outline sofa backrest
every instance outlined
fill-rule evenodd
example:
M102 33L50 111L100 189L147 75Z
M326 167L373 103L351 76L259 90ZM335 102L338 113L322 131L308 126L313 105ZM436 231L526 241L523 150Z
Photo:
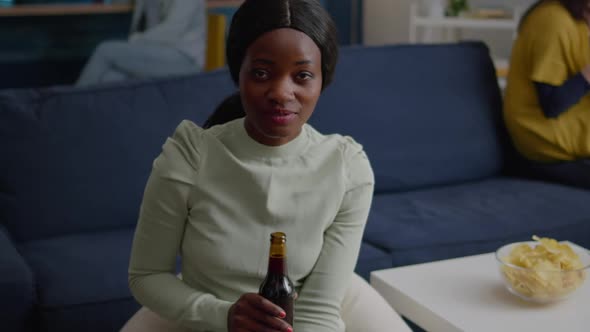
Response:
M0 92L0 223L6 226L18 242L72 233L134 226L152 160L160 153L162 144L182 119L190 119L201 125L221 100L236 90L226 70L146 82L117 84L92 88L76 88L60 87L36 90L7 90ZM343 48L333 84L325 90L310 123L322 132L348 134L364 145L375 171L377 192L393 192L484 178L498 173L502 167L504 150L500 112L501 99L488 49L481 42L446 45L420 45Z
M225 71L220 71L191 76L136 83L127 83L91 88L76 88L60 87L36 90L7 90L0 92L0 223L5 225L18 242L72 233L134 226L144 188L154 158L160 153L162 144L184 118L201 124L220 101L236 89Z
M501 123L501 96L496 79L495 72L487 47L477 41L456 44L424 45L406 45L374 47L354 47L342 49L333 84L325 90L310 121L315 128L325 133L337 132L350 135L363 145L371 161L376 177L376 192L392 192L479 179L498 173L502 167L505 135Z

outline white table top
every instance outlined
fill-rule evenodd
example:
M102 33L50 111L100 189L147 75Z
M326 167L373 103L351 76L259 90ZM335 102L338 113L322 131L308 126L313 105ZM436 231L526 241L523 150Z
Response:
M528 303L511 294L504 288L494 254L485 254L371 272L371 283L398 312L430 332L454 332L458 331L475 332L507 332L511 331L520 332L532 331L537 332L590 332L590 279L586 281L571 297L563 301L546 305Z

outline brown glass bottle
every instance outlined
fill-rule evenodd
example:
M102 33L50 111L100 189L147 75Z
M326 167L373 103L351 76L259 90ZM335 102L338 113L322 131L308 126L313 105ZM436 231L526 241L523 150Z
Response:
M285 233L279 232L271 233L268 267L267 274L259 289L259 294L282 308L286 314L285 321L292 325L293 323L293 304L295 292L291 281L288 276L287 270L286 253L286 237Z

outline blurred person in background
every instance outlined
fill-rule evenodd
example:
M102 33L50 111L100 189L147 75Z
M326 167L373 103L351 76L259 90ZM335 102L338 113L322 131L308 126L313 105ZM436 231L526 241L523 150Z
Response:
M566 184L590 188L590 97L588 93L590 89L590 0L540 0L531 6L521 20L517 38L513 47L504 101L504 116L506 124L516 148L528 161L529 168L536 176Z
M83 86L107 82L168 76L201 71L204 65L206 41L206 5L205 0L136 0L135 4L131 27L131 33L128 41L106 41L99 44L82 71L76 85Z

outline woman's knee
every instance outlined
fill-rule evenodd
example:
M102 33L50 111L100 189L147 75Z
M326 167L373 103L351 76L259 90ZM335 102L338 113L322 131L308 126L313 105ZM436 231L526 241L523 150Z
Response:
M384 331L403 332L411 332L411 330L403 320L379 293L368 283L362 278L355 273L352 277L350 286L344 297L341 310L342 317L346 325L346 332L380 332Z
M188 330L182 327L177 326L170 322L162 318L158 315L145 307L142 307L138 312L131 317L131 318L123 327L119 332L188 332Z
M122 41L104 41L99 44L95 49L94 54L105 58L109 58L113 56L117 56L119 54L125 53L129 47L129 43Z

